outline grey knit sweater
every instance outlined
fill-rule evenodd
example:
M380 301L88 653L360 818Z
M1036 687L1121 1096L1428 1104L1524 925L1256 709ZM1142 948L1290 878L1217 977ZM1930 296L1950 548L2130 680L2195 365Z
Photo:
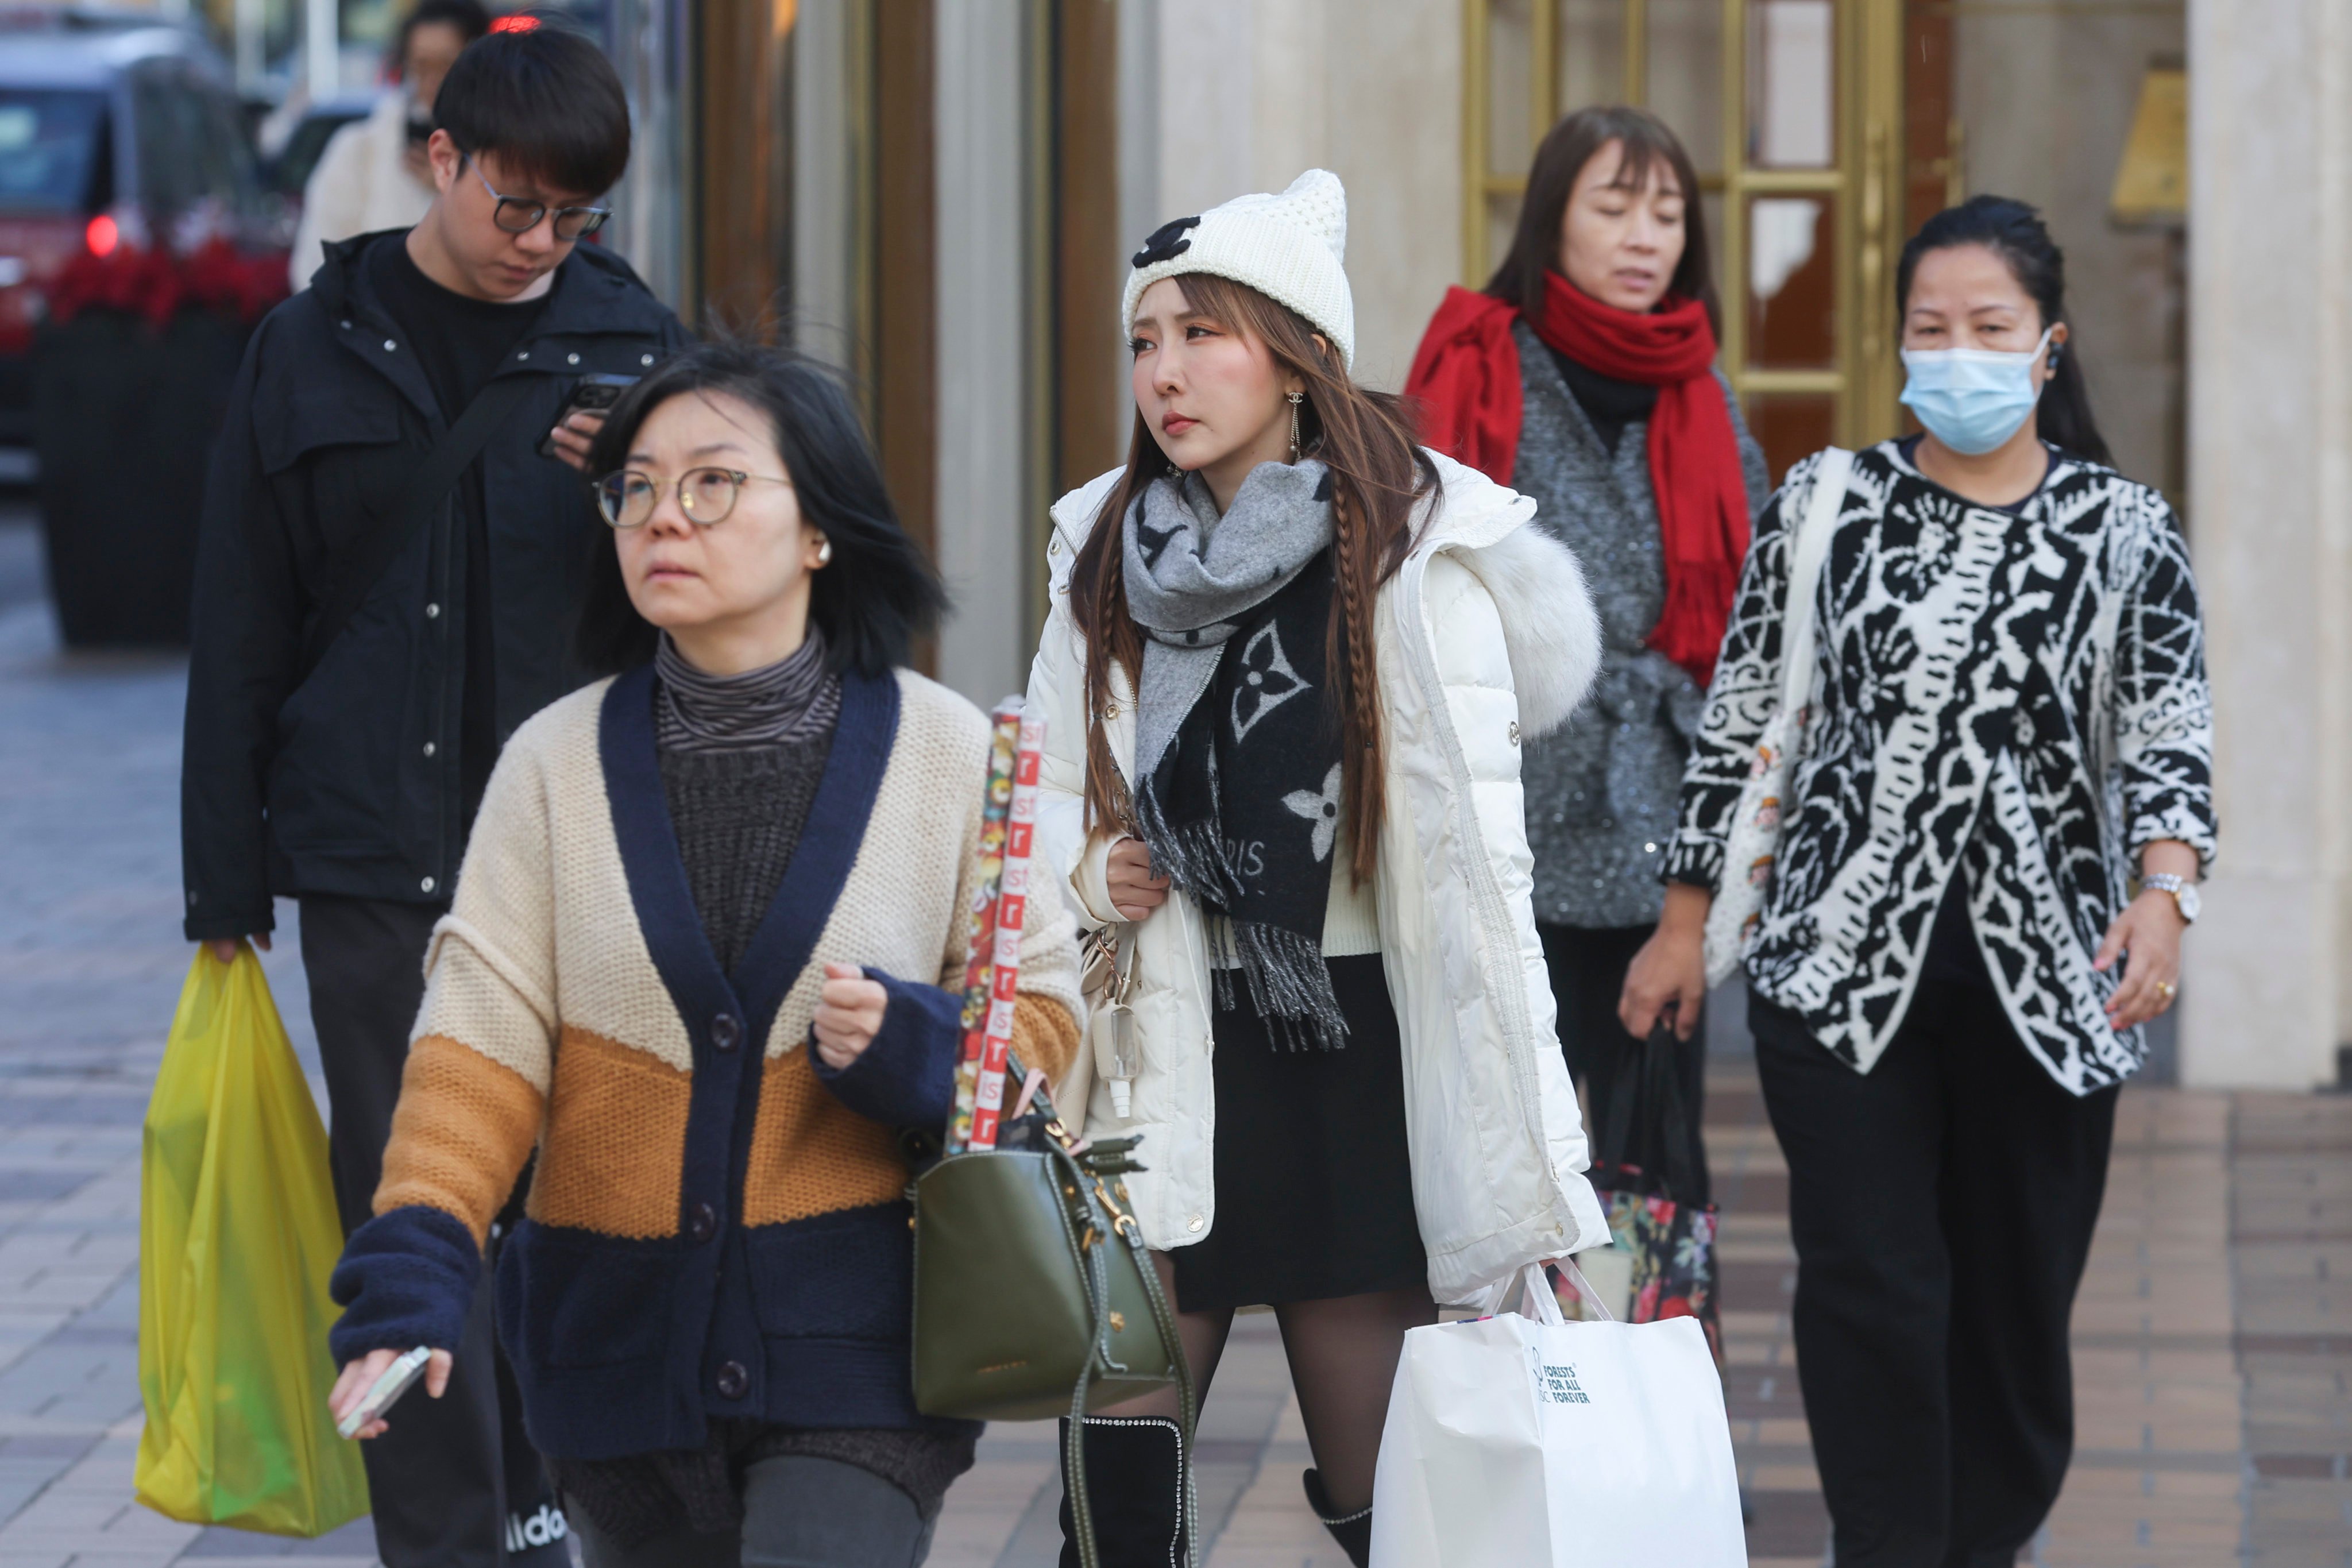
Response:
M1567 724L1529 746L1523 764L1527 828L1534 859L1534 908L1538 921L1588 928L1631 927L1654 922L1664 904L1658 871L1675 833L1680 780L1701 710L1702 693L1682 668L1644 645L1664 605L1666 584L1660 525L1649 475L1645 423L1629 423L1611 452L1538 339L1523 322L1514 329L1521 368L1523 416L1512 486L1538 502L1535 521L1575 549L1600 615L1605 648L1593 694ZM1763 455L1746 427L1737 399L1718 374L1738 440L1752 517L1769 493Z

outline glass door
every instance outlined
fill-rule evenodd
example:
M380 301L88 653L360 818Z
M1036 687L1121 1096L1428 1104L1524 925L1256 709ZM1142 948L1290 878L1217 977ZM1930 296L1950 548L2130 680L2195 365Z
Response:
M1465 274L1477 287L1508 243L1533 147L1560 114L1591 104L1625 101L1652 109L1682 136L1698 170L1723 305L1722 361L1775 473L1831 441L1852 445L1882 438L1897 427L1891 280L1902 209L1903 0L1468 0L1466 16Z

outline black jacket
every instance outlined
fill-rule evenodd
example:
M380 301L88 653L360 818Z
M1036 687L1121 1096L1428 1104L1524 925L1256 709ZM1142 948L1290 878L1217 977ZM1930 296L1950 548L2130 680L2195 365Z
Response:
M459 411L439 409L422 368L369 287L360 258L379 235L331 246L311 286L269 313L249 344L213 458L201 523L181 786L186 936L196 941L272 930L272 894L319 893L444 903L458 873L465 829L458 760L465 657L464 542L454 499L394 559L312 668L302 668L302 647L333 563L364 530L390 525L404 484ZM576 605L594 551L612 547L577 471L535 451L581 373L640 374L688 338L684 329L615 254L583 244L559 268L546 306L499 374L540 383L479 457L495 623L495 727L499 744L530 714L586 680L571 654Z

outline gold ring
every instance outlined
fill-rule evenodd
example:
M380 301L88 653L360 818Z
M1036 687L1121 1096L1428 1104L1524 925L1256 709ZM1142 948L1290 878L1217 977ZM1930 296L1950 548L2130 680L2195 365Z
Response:
M2155 986L2162 997L2168 1003L2174 998L2178 988L2172 981L2158 981Z

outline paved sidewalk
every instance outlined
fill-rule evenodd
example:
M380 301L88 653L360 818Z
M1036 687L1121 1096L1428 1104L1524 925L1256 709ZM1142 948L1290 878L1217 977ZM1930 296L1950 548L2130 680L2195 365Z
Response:
M176 782L182 666L172 658L58 658L43 608L0 605L0 813L11 851L0 863L0 1568L159 1568L168 1565L358 1568L374 1556L366 1521L308 1543L173 1524L131 1502L140 1404L136 1377L136 1236L140 1118L189 952L177 939ZM2075 1324L2082 1447L2064 1497L2028 1560L2084 1568L2352 1567L2352 1329L2336 1300L2352 1261L2352 1100L2127 1091L2105 1217ZM1725 1214L1726 1313L1736 1445L1756 1511L1749 1542L1757 1568L1811 1568L1823 1560L1827 1524L1814 1481L1786 1323L1794 1275L1785 1221L1786 1178L1751 1077L1735 1061L1717 1064L1706 1121ZM1309 1461L1271 1317L1249 1314L1239 1322L1200 1434L1208 1568L1344 1568L1301 1501L1297 1474ZM1051 1426L997 1426L951 1497L931 1561L944 1568L1041 1568L1055 1562L1056 1486ZM267 966L299 1051L316 1073L290 924Z

